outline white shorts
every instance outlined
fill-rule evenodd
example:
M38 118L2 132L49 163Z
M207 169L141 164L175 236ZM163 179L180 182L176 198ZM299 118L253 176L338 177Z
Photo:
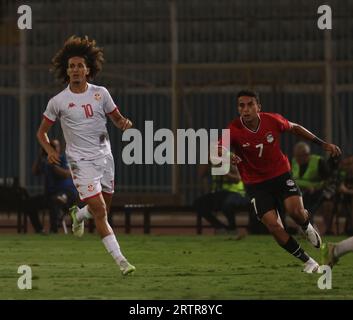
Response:
M101 192L110 194L114 194L114 160L112 154L109 154L104 157L96 160L91 160L69 161L69 165L74 184L78 191L80 199L83 201L96 196L100 194Z

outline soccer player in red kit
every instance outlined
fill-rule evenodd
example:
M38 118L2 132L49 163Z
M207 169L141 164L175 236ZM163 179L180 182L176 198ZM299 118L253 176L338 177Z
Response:
M341 152L338 146L323 141L303 127L286 119L279 114L262 112L258 94L250 90L243 90L237 94L237 105L240 116L232 121L228 127L230 131L230 146L232 150L231 159L237 166L258 219L264 224L280 246L305 263L304 271L308 273L316 272L319 266L315 260L308 256L293 237L286 232L283 226L277 210L278 201L283 201L285 210L302 229L308 239L316 248L320 248L321 238L309 221L309 212L304 208L300 189L291 176L290 172L291 168L287 156L283 154L280 148L280 135L287 131L319 145L333 156L339 156Z

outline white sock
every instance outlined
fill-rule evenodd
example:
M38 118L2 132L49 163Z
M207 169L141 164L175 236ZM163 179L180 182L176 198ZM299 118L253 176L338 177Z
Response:
M351 237L347 239L342 241L337 244L336 245L334 251L334 255L339 258L340 257L349 252L353 252L353 237Z
M83 208L79 209L77 213L76 212L76 216L79 222L81 222L83 220L87 220L92 218L93 217L91 213L90 213L88 209L88 205L84 206Z
M317 263L313 258L309 256L309 260L305 263L310 263L311 264L316 263L317 265Z
M102 239L102 241L107 250L112 256L118 265L122 261L127 259L121 254L120 247L116 238L114 234L110 234Z

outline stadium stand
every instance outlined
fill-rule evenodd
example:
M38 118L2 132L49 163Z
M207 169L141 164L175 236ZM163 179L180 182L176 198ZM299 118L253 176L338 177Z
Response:
M324 33L317 28L317 2L299 1L294 6L291 0L248 1L218 0L177 0L176 5L176 20L178 39L177 91L179 128L223 128L236 113L233 107L235 92L244 85L258 88L262 95L263 106L268 111L281 113L290 119L301 123L320 136L324 136ZM169 1L101 0L98 7L96 1L71 1L69 6L62 0L55 1L39 0L31 2L35 32L28 32L26 39L27 58L26 65L26 109L28 120L25 136L27 173L37 152L38 145L33 137L49 98L62 88L49 72L51 57L70 34L87 35L97 39L98 44L104 48L106 63L98 81L110 90L122 109L134 122L136 128L143 128L144 121L153 119L160 127L171 128L171 56L171 20ZM6 159L0 163L0 176L19 174L19 157L17 148L20 140L18 118L20 106L17 99L19 83L19 33L16 27L17 11L16 2L7 1L8 9L1 13L0 32L0 95L0 119L12 119L1 124L6 135L0 136L0 155L6 155ZM334 13L332 40L335 99L335 107L342 111L332 116L333 140L349 152L352 147L346 140L353 135L353 128L350 124L353 100L352 87L353 82L352 1L340 0L329 0ZM172 166L154 166L124 165L119 157L122 151L121 134L110 127L110 136L117 169L117 189L119 193L134 192L170 194L172 190ZM196 184L196 172L194 166L178 166L178 190L181 200L180 205L189 206L200 193L200 186ZM31 194L41 190L41 181L26 173L26 187ZM283 149L290 155L294 139L285 137L282 142ZM54 129L54 136L61 135L57 124Z
M28 195L25 189L18 186L18 177L0 177L0 209L1 219L0 228L12 229L16 228L18 233L24 232L25 219L26 221L23 211L23 204ZM15 224L11 223L12 219L10 219L12 214L16 214L17 218L15 221ZM5 223L2 223L4 219Z

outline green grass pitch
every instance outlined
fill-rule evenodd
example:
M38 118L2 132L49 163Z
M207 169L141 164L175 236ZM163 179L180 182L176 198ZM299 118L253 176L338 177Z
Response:
M353 299L353 279L352 274L353 254L347 254L333 270L331 290L320 290L317 285L320 274L309 275L302 272L302 264L279 247L270 236L250 236L238 241L226 236L191 236L121 235L119 240L124 253L137 268L136 274L124 278L96 235L85 235L81 240L69 235L46 236L28 235L0 235L0 299L181 299L232 299ZM17 286L17 280L21 275L17 273L18 267L25 264L32 267L32 290L20 290ZM314 258L319 259L319 252L304 240L300 240L303 246ZM343 238L329 238L325 240L337 241Z

